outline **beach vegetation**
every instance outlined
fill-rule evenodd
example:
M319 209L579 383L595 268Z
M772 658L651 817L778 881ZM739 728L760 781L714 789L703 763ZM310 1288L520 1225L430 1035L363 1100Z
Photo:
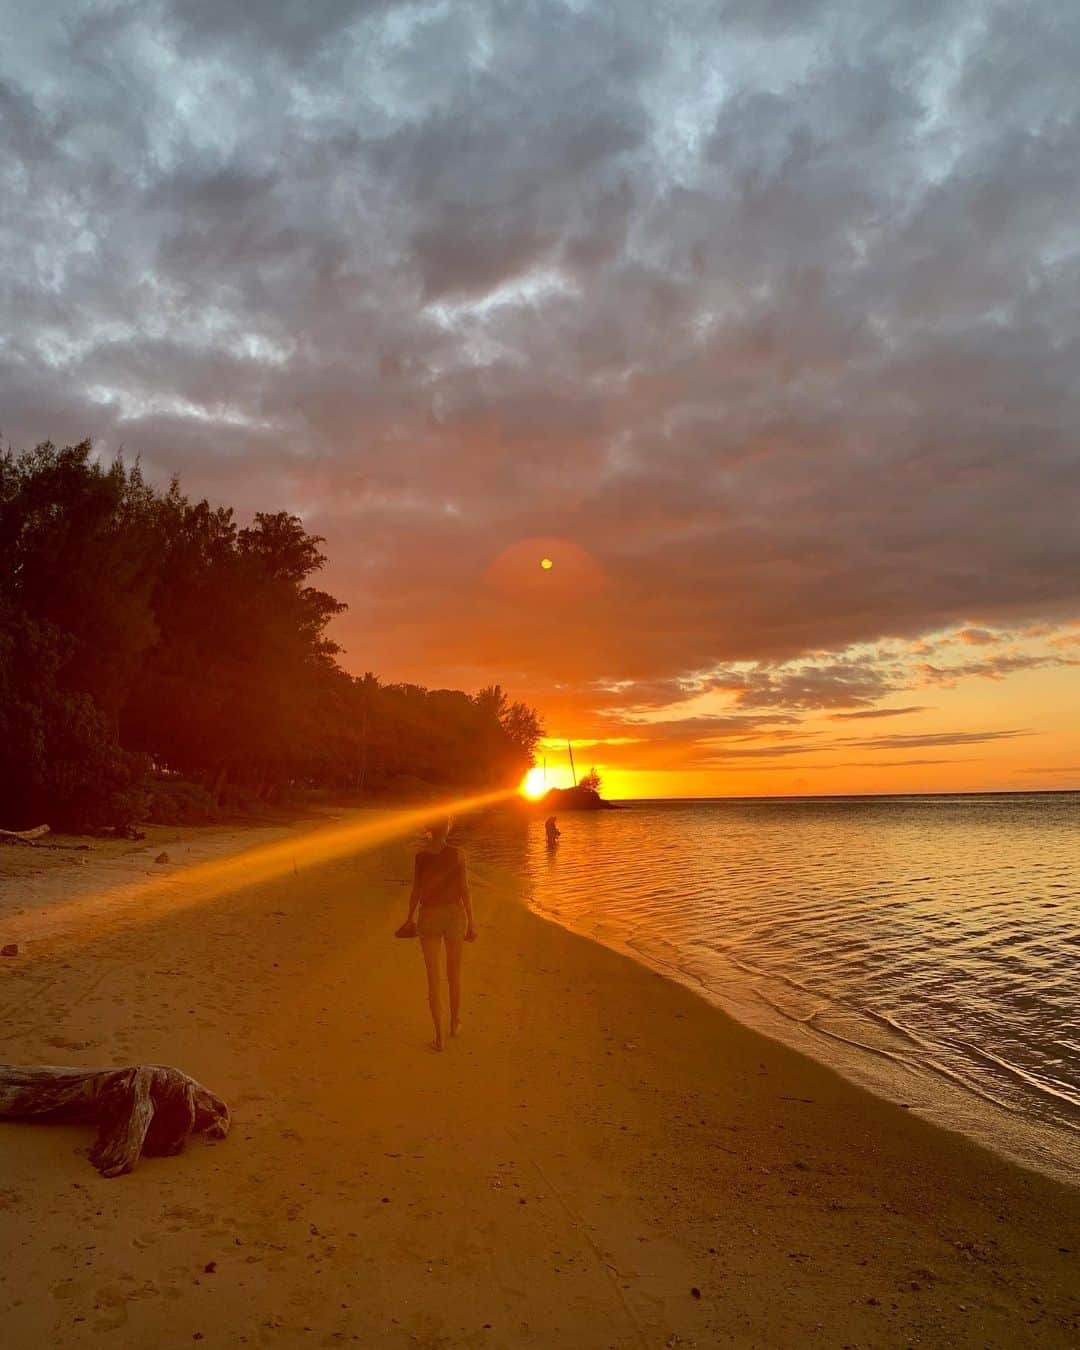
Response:
M146 482L138 463L101 462L87 441L60 449L47 441L28 453L0 455L0 824L98 828L149 818L185 824L313 788L378 795L403 782L432 788L510 786L529 768L542 729L537 714L495 684L474 694L349 674L328 625L346 606L313 582L326 562L321 539L287 512L259 512L243 526L230 508L187 499L176 480L164 491Z

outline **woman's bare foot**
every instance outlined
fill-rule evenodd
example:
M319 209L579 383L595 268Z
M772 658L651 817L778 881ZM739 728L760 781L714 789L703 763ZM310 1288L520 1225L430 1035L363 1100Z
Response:
M444 1045L442 1037L440 1036L429 1043L429 1046L433 1051L440 1052L444 1050Z
M450 1028L450 1037L456 1037L459 1033L461 1024L459 1019L452 1022Z

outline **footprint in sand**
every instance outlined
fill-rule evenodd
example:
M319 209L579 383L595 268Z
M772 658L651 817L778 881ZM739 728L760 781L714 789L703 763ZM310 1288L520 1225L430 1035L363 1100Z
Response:
M46 1040L45 1044L52 1048L79 1051L89 1048L94 1042L87 1040L71 1040L58 1036L54 1036Z
M108 1331L116 1330L125 1325L128 1319L127 1304L127 1296L114 1286L106 1286L95 1293L94 1311L101 1314L95 1325L96 1330Z
M215 1222L215 1216L204 1213L194 1208L180 1205L167 1208L163 1212L163 1219L179 1221L169 1226L171 1231L180 1231L184 1226L205 1227Z

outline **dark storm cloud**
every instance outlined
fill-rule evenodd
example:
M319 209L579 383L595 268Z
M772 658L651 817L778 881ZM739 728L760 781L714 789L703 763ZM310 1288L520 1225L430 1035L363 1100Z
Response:
M251 508L292 508L328 539L329 583L351 606L339 632L354 668L474 685L494 676L541 701L612 708L679 702L693 688L728 688L742 709L857 709L904 685L890 656L841 654L963 624L967 645L991 646L997 632L1072 618L1080 606L1078 427L1080 148L1080 8L1061 2L1016 10L993 3L819 3L436 5L329 0L268 6L251 1L104 3L21 11L0 53L0 430L17 446L93 435L106 455L121 443L159 477L179 470L188 489ZM515 596L486 585L494 559L521 540L544 537L590 551L604 587ZM969 664L971 674L1005 673L1035 659L1015 652ZM634 681L637 690L596 694L596 681Z
M290 0L272 5L261 5L252 0L175 0L162 10L162 24L172 31L182 52L198 54L225 43L249 62L256 51L270 51L285 63L303 66L316 53L338 41L358 17L394 9L395 0Z

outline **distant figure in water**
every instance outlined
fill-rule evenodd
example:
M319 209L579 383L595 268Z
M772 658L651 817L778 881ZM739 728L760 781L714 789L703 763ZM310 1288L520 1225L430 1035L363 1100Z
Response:
M445 944L451 1037L457 1035L460 1027L461 971L463 942L476 940L477 934L473 917L464 851L446 841L452 823L443 817L429 826L430 843L417 853L407 921L400 932L403 936L413 924L416 913L415 930L420 939L426 967L429 1005L434 1026L433 1048L439 1052L444 1049L441 995L441 953Z
M561 833L557 825L555 815L547 818L545 822L546 840L549 847L554 847L557 843Z

